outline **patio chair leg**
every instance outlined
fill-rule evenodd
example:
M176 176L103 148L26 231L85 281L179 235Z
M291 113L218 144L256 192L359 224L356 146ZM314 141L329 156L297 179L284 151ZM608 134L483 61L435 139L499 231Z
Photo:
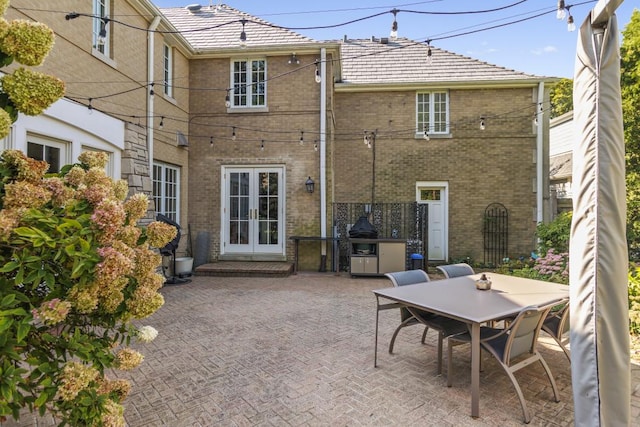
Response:
M516 391L521 404L522 412L523 410L524 423L529 424L531 420L530 414L527 407L522 391L517 380L511 371L501 363L500 363L503 368L509 377Z
M425 327L425 328L422 335L421 343L424 344L425 344L425 341L427 333L429 329L429 327Z
M393 353L393 349L396 338L400 330L413 320L413 318L409 318L404 321L397 327L392 336L392 338L389 345L389 350L387 351L391 354Z
M560 401L557 386L553 376L545 360L540 355L539 360L542 365L551 384L553 390L555 403Z

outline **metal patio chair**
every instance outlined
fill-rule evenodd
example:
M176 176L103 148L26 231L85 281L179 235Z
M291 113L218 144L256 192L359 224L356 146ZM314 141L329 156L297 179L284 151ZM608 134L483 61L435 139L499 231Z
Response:
M542 365L552 387L555 401L559 403L558 391L554 378L546 362L537 349L538 337L544 321L552 308L561 301L556 302L539 307L527 307L521 310L508 327L501 329L486 327L481 327L480 343L482 348L494 356L510 379L517 393L522 409L525 423L529 423L531 419L522 391L517 380L514 375L515 372L537 361ZM470 343L471 337L469 331L459 335L449 337L448 350L448 360L447 387L452 385L452 349L454 345L466 343Z
M455 277L471 275L475 273L472 267L465 263L459 263L455 264L442 265L435 267L444 274L446 278L451 278Z
M424 344L427 332L430 328L438 332L438 373L442 373L442 362L443 342L446 337L463 332L467 330L466 324L462 322L422 310L410 307L400 307L401 322L394 332L389 347L389 353L393 353L393 349L396 338L400 330L404 327L417 324L425 326L422 336L421 342ZM429 282L429 278L426 272L422 270L408 270L410 271L394 272L385 274L392 282L395 287L420 283Z
M570 309L568 299L560 309L550 311L542 325L542 330L552 337L557 343L566 355L567 359L571 362L570 351L568 347L569 343L569 339L570 321L569 317Z

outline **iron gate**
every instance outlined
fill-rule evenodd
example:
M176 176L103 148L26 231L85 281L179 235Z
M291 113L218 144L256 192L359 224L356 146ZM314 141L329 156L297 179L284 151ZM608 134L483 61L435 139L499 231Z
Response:
M488 266L499 266L507 256L508 252L508 212L505 206L499 203L492 203L485 209L483 229L484 245L484 264Z

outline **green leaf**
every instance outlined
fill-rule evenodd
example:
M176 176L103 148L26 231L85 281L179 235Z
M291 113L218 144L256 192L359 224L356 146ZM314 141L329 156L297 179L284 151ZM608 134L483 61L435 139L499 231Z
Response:
M16 297L15 294L9 294L5 296L0 303L0 306L5 307L11 306L10 305L14 302Z
M48 399L48 394L44 390L36 400L34 404L35 404L36 407L41 407L46 403Z
M17 336L16 336L18 344L19 343L21 343L31 330L31 325L27 322L23 322L18 327Z
M0 272L5 273L11 272L20 266L20 263L19 263L15 261L11 261L7 263L2 267L0 268Z

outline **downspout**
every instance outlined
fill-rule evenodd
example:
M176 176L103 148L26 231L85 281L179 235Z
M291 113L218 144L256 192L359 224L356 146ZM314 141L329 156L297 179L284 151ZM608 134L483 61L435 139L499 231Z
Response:
M536 223L542 223L544 218L543 213L544 212L543 205L544 201L543 194L543 188L545 180L543 175L544 167L544 139L543 128L544 130L542 106L544 99L544 82L540 81L538 88L538 97L536 117L537 117L536 154L536 171L537 181L536 190L537 194Z
M321 223L320 230L322 239L327 237L327 188L326 165L326 121L327 117L326 104L327 98L326 94L327 90L327 77L326 54L326 48L321 48L321 60L320 65L321 69L320 102L320 136L319 140L320 158L320 219ZM326 257L327 251L326 244L321 245L321 254L323 262L322 265L326 265Z
M149 168L149 179L152 179L153 175L153 162L154 140L154 130L153 126L154 122L154 95L151 95L151 91L147 89L147 110L146 114L147 118L146 122L147 130L147 144ZM161 20L161 16L156 16L148 28L148 43L147 50L148 48L147 79L148 83L154 82L154 64L155 60L154 49L154 32L157 28Z

